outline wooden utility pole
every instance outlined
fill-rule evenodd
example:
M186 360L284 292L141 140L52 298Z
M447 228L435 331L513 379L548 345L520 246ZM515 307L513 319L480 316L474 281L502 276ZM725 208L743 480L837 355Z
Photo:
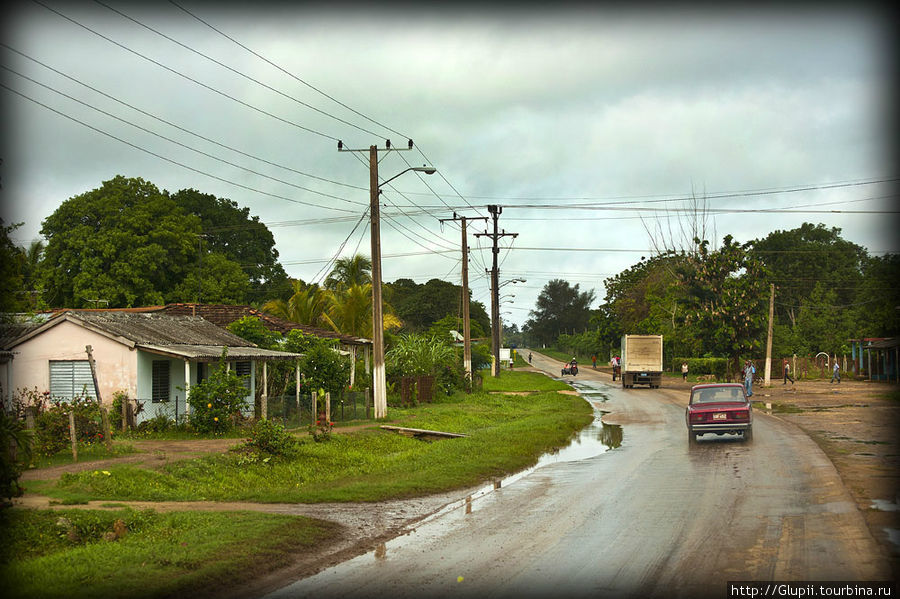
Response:
M476 234L476 237L485 236L492 237L492 251L493 257L491 273L491 280L492 342L493 359L492 370L492 376L499 377L500 371L500 329L499 306L499 275L498 258L499 252L498 241L500 237L511 236L515 238L518 234L498 231L498 219L503 207L496 205L490 205L486 206L493 219L493 233Z
M772 348L773 340L774 301L775 289L774 284L770 284L770 292L769 313L767 342L765 367L764 386L769 387L771 383Z
M470 384L473 379L473 373L471 357L470 303L468 281L468 256L467 233L467 217L463 216L459 216L454 212L452 219L439 219L442 223L446 220L461 220L461 226L462 262L461 261L462 303L464 350L464 367L465 375ZM476 217L472 220L487 220L487 217Z
M371 256L372 268L373 318L373 381L375 409L375 419L384 418L386 414L386 382L384 356L383 317L382 288L379 191L378 180L378 165L377 146L372 145L369 150L370 179Z
M379 184L378 167L378 151L404 151L413 149L413 142L410 138L407 149L392 147L390 140L385 140L385 147L380 149L375 144L364 150L344 148L342 141L338 141L338 151L361 152L368 152L370 171L370 203L372 282L373 322L373 378L372 382L373 390L374 414L376 419L386 417L387 408L384 354L382 283L380 228L380 207L379 203L380 187L402 174L411 170L433 174L436 169L429 167L411 167Z

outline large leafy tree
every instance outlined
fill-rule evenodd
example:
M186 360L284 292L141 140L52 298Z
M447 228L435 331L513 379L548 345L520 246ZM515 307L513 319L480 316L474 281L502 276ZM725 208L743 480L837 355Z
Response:
M799 228L785 231L778 230L761 239L753 241L748 245L750 253L767 267L769 275L768 281L776 285L776 320L794 325L801 304L810 297L818 282L835 290L835 305L848 305L854 302L855 289L862 281L862 268L867 258L865 248L841 238L840 228L827 228L822 224L803 223Z
M711 251L707 241L698 242L696 254L687 255L677 269L685 294L683 301L683 322L699 342L699 353L730 357L735 371L740 358L757 357L765 339L768 291L765 267L759 259L747 252L747 244L739 244L729 235L723 239L722 247Z
M411 332L425 332L434 324L447 316L461 317L462 311L461 305L462 291L461 286L439 279L432 279L424 284L418 284L410 279L399 279L385 286L385 293L394 309L395 314L402 321L404 330ZM482 303L470 300L470 320L484 331L490 330L490 320Z
M900 287L900 254L893 253L878 257L868 257L864 264L862 280L858 286L856 298L851 305L844 305L834 308L843 311L850 311L854 313L855 333L852 337L888 337L900 334Z
M152 184L142 179L118 176L96 189L70 198L42 223L41 233L48 240L39 272L44 304L52 306L77 307L94 307L98 304L111 307L127 307L163 303L185 276L189 268L197 263L197 241L201 231L200 218L183 212L174 201Z
M274 297L285 298L290 295L290 283L287 275L279 262L274 237L266 225L259 221L259 216L251 216L247 207L241 207L233 200L221 198L192 189L185 189L172 194L171 198L186 212L199 218L203 232L202 240L198 243L205 252L220 255L239 265L248 278L250 288L249 297L258 301Z
M553 344L560 334L584 331L588 326L591 314L590 304L596 299L594 290L580 291L578 284L573 285L561 279L553 279L546 284L537 298L535 309L530 312L531 317L525 324L529 337L540 343Z

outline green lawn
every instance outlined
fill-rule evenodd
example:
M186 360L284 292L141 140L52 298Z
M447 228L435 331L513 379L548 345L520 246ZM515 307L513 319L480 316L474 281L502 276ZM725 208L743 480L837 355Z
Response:
M95 499L109 502L109 510L40 510L10 509L0 512L0 581L6 597L115 597L210 596L286 564L291 555L325 541L336 532L335 525L306 518L256 513L189 512L164 513L119 509L123 500L198 500L280 502L371 501L416 496L472 486L528 468L544 453L566 445L573 435L593 419L592 407L580 397L555 392L569 387L542 374L504 371L499 379L485 376L485 390L469 395L461 393L413 408L389 408L390 424L466 434L466 437L427 442L405 437L376 427L352 433L333 434L325 443L301 436L299 452L292 457L252 463L243 462L239 453L175 462L154 470L122 465L63 476L59 482L28 483L31 488L67 504ZM125 536L108 539L118 520Z
M0 561L0 581L6 598L81 598L110 597L147 598L167 596L214 596L237 583L246 582L247 572L262 574L288 564L294 554L322 542L335 533L336 525L308 518L245 512L175 512L162 514L154 511L46 510L12 510L0 511L0 541L4 549ZM110 538L116 531L116 520L123 536Z
M389 420L396 425L464 434L468 437L426 442L376 428L348 434L333 434L328 442L316 442L310 437L301 437L298 454L289 458L275 458L265 463L245 463L239 454L218 455L172 463L155 470L125 465L64 475L56 485L43 488L41 492L64 502L107 500L189 501L194 500L278 502L372 501L441 492L478 484L485 480L502 477L533 465L542 453L564 446L575 432L592 421L592 408L580 397L547 390L569 387L537 373L504 372L499 379L485 378L485 391L468 395L461 393L412 408L389 408ZM493 386L509 391L527 391L527 395L490 393Z

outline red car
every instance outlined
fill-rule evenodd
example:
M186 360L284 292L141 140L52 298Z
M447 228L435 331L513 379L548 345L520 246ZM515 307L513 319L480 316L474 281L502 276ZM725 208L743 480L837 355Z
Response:
M752 407L746 395L744 385L737 383L724 383L720 384L703 384L692 387L690 400L685 415L690 444L696 443L698 435L713 433L717 435L730 434L740 434L745 441L752 441Z

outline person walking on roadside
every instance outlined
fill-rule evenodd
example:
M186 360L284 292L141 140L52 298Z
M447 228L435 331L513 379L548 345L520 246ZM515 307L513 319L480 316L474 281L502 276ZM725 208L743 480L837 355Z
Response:
M596 368L597 356L594 354L593 353L591 357L593 369L596 370Z
M790 364L788 360L784 360L783 368L784 376L784 385L786 385L787 381L790 380L792 384L794 384L794 380L791 376L790 370L791 372Z
M753 395L752 388L753 377L756 371L755 367L751 361L747 360L745 364L744 371L744 379L747 396L750 397Z
M833 374L830 383L834 383L835 380L837 380L837 383L840 384L841 380L839 364L836 360L833 365Z
M529 364L533 363L532 362L532 352L529 352L528 359Z
M683 381L686 381L687 376L688 372L688 366L686 362L683 362L681 366L681 370L683 378Z

